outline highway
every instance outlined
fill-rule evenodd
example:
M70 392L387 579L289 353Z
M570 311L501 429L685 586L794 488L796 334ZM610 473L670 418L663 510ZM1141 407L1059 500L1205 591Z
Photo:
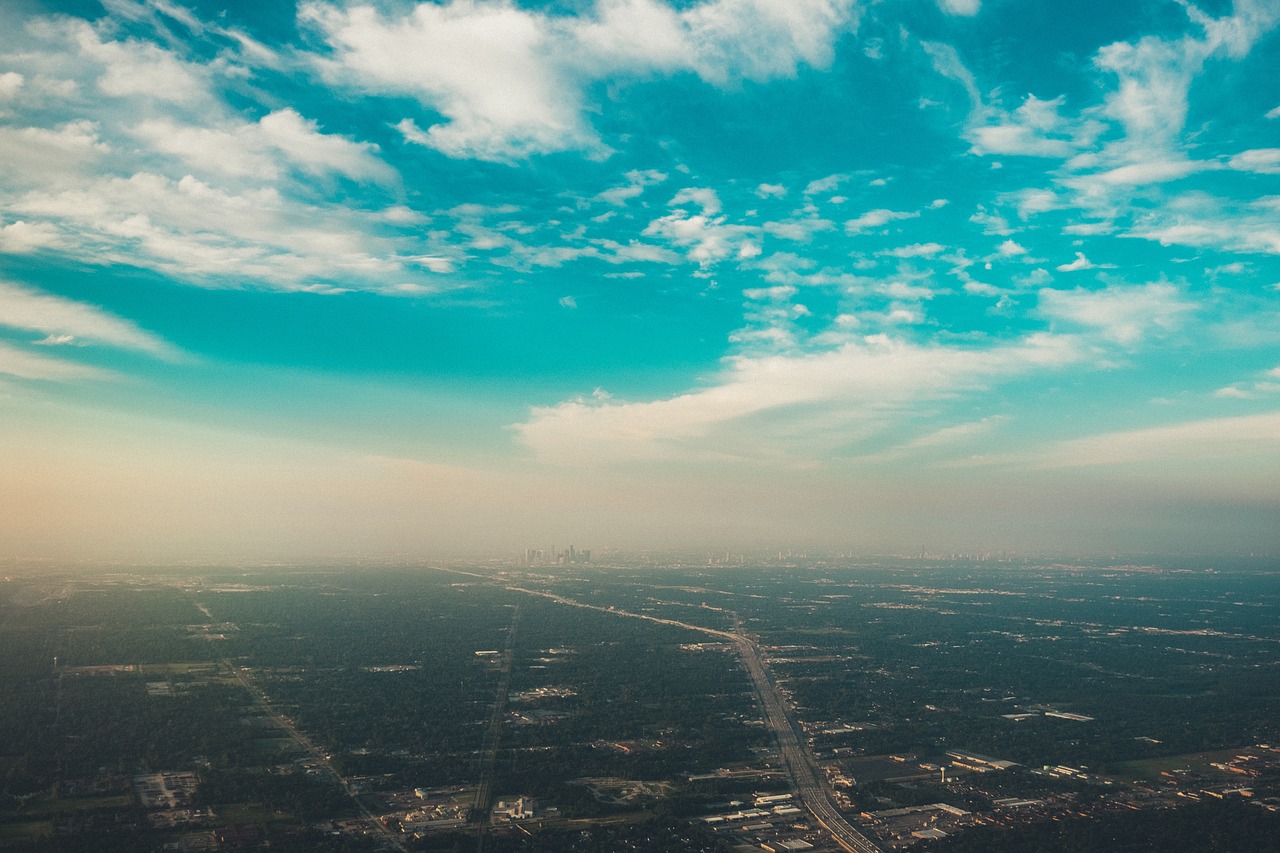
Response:
M769 727L776 735L781 755L793 782L798 797L822 827L827 830L841 847L852 853L880 853L880 848L852 826L834 804L827 784L790 710L777 687L771 679L755 642L743 633L732 634L739 656L755 687L762 704Z
M766 722L777 738L781 756L801 802L838 845L850 853L882 853L881 849L849 823L833 802L831 791L789 707L769 674L757 644L741 627L734 631L723 631L664 618L581 602L553 593L504 584L505 589L547 599L565 605L682 628L732 642L744 667L752 681L766 716ZM438 570L501 582L481 574L441 568Z
M521 608L515 607L506 642L501 656L499 678L490 719L479 756L478 782L471 812L471 822L478 824L476 853L483 853L486 837L486 829L492 822L492 784L497 754L501 739L503 721L511 681L515 638Z

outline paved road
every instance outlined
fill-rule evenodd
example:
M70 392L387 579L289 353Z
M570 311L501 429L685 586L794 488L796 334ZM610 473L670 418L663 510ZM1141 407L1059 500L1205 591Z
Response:
M768 724L777 737L782 757L801 801L842 848L853 853L880 853L880 849L849 823L833 803L830 790L795 720L776 685L772 681L756 644L750 637L740 633L733 636L741 660L752 680L764 708Z
M723 631L664 618L581 602L552 593L504 584L505 589L548 599L565 605L678 627L713 636L733 643L762 703L768 724L778 740L781 755L795 787L799 799L840 846L850 853L882 853L881 849L849 823L833 802L831 792L800 730L799 726L776 685L770 677L757 645L741 628L735 631ZM481 578L495 583L494 578L475 573L446 569L439 570Z
M497 754L501 739L503 721L511 683L515 636L521 608L516 606L500 662L500 675L490 719L480 754L479 780L473 802L470 821L479 824L476 853L484 853L486 829L492 822L492 784Z

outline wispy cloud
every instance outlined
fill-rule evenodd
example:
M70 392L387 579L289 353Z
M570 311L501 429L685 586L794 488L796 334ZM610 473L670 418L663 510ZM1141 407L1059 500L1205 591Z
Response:
M1170 283L1159 282L1138 286L1109 286L1100 290L1077 289L1069 291L1046 289L1039 292L1039 311L1049 319L1094 329L1106 339L1125 345L1133 345L1152 332L1168 332L1177 328L1189 313L1195 310L1196 304L1186 300L1178 289Z
M1236 417L1206 419L1150 428L1109 433L1066 441L1053 446L1038 459L1035 467L1064 468L1095 466L1110 466L1169 460L1208 460L1265 454L1272 458L1280 448L1280 412Z
M29 352L0 341L0 374L26 380L57 381L61 382L78 380L111 378L112 374L104 370L70 361Z
M162 339L100 309L84 303L44 293L0 279L0 326L33 331L46 336L47 343L95 343L145 352L159 357L172 358L177 355L176 349Z
M569 465L599 464L630 459L741 457L747 459L810 458L882 432L921 403L979 389L1002 378L1061 367L1081 357L1074 341L1067 337L1038 335L980 351L944 346L920 346L882 336L853 341L819 353L732 358L724 375L712 386L650 403L579 399L531 410L529 419L514 426L520 441L543 461Z

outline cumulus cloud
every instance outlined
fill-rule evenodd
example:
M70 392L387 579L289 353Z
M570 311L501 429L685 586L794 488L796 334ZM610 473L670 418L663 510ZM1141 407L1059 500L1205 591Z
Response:
M9 99L14 97L21 88L25 80L24 75L17 72L9 71L0 74L0 99Z
M8 225L0 226L0 253L17 254L28 254L43 249L61 247L63 242L56 227L48 223L39 222L31 223L19 220Z
M833 174L819 179L815 179L807 184L804 190L804 196L819 195L834 192L843 183L848 180L850 176L846 174Z
M869 230L882 227L891 222L919 217L919 212L904 212L885 209L874 209L846 222L845 227L846 232L851 235L862 233Z
M654 220L644 229L644 235L662 238L683 249L688 259L697 263L705 269L733 256L748 257L758 253L758 247L751 239L762 231L757 227L732 224L721 214L721 203L717 192L707 188L684 188L673 197L670 204L677 207L672 213ZM696 206L700 212L694 213L688 209L688 205Z
M410 137L451 156L506 161L545 152L579 149L606 151L584 116L587 86L593 81L682 71L693 72L711 85L793 76L801 65L823 67L830 62L836 33L857 23L853 0L706 0L678 9L660 0L597 0L583 16L545 14L494 0L451 0L445 3L419 3L403 14L385 13L368 6L343 7L323 1L302 4L298 17L326 41L333 53L315 60L332 79L370 91L414 97L445 119Z

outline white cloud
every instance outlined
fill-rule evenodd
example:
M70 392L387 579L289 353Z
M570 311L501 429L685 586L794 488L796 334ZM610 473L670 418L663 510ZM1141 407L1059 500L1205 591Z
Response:
M665 182L668 177L665 173L655 170L633 170L626 173L627 184L611 188L598 194L595 199L612 205L623 206L630 200L639 196L648 188Z
M981 4L981 0L938 0L938 4L941 10L948 14L958 16L975 16L980 10Z
M579 399L531 410L528 420L515 426L520 441L543 461L573 466L629 459L736 457L774 459L840 445L886 431L900 417L909 417L917 404L979 389L1002 378L1066 365L1080 356L1069 338L1040 335L985 350L915 345L877 335L814 354L736 357L715 385L667 399L641 403Z
M755 288L743 290L743 296L750 300L783 301L788 300L797 294L797 289L793 286L784 285L767 288Z
M390 19L368 5L345 9L317 2L299 6L299 20L316 28L337 56L326 67L333 77L373 91L414 95L450 120L427 128L420 141L451 156L505 159L537 152L596 146L594 135L581 119L581 93L548 57L554 53L553 35L545 18L503 3L452 2L446 5L418 4L406 15Z
M16 96L25 81L24 75L17 72L8 71L0 74L0 99L10 99Z
M869 230L882 227L890 222L919 217L919 212L903 212L886 209L874 209L846 222L845 227L846 232L851 235L862 233Z
M703 214L707 216L714 216L721 212L722 206L718 195L712 188L684 188L677 193L668 204L675 206L690 202L699 206Z
M17 254L28 254L42 249L59 247L63 244L58 231L52 224L40 222L28 223L22 219L0 228L0 253ZM4 320L0 316L0 323Z
M989 213L981 207L969 219L969 221L982 227L984 235L992 235L1007 236L1013 233L1008 222L1003 216Z
M603 153L605 149L583 116L587 85L596 80L689 70L713 85L793 76L800 65L823 67L830 62L836 33L857 23L853 0L703 0L679 10L659 0L597 0L583 16L557 16L524 9L498 0L449 0L443 4L419 3L403 14L385 14L368 6L343 8L325 1L302 4L298 18L319 32L335 53L314 60L330 77L370 91L413 96L446 119L412 135L415 125L402 125L402 132L450 156L508 160L545 152L580 149Z
M378 146L320 132L316 122L306 119L293 109L285 108L268 114L255 123L243 123L222 129L204 126L183 126L166 119L149 120L138 125L134 132L157 151L179 157L191 168L234 176L248 176L267 179L277 178L285 165L291 164L304 172L316 175L341 174L355 179L388 183L394 180L395 173L376 156Z
M133 39L120 42L102 40L98 33L86 22L74 21L66 24L82 55L101 64L104 69L96 84L103 93L113 97L144 96L155 101L194 104L205 100L208 93L206 71L199 65L186 62L172 52L151 43Z
M862 457L860 461L869 462L889 462L896 461L918 454L947 449L972 442L977 439L994 431L1010 419L1005 415L994 415L977 421L944 427L882 452Z
M761 227L764 232L778 238L798 242L808 242L817 233L836 229L835 223L817 216L811 216L778 221L765 222Z
M1237 169L1268 168L1269 154L1246 152L1229 165L1218 160L1194 160L1189 157L1190 147L1184 138L1192 84L1208 60L1225 56L1239 59L1280 20L1280 8L1268 0L1237 0L1230 15L1213 19L1189 3L1181 4L1200 34L1189 33L1179 38L1147 36L1134 42L1119 42L1102 47L1093 58L1095 67L1114 76L1115 84L1098 109L1088 111L1115 124L1123 133L1107 141L1098 151L1080 154L1067 164L1070 173L1059 182L1073 191L1072 203L1093 212L1099 218L1113 219L1120 212L1132 208L1131 187L1170 182L1227 165Z
M1011 239L1003 241L998 247L997 250L1000 256L1007 257L1012 257L1026 254L1028 250L1024 247Z
M1265 395L1280 393L1280 374L1280 367L1260 372L1254 380L1239 382L1217 389L1213 395L1218 398L1244 399L1249 400L1257 399Z
M108 372L95 368L60 359L52 358L27 352L0 340L0 374L30 380L67 381L86 379L104 379L112 376Z
M1265 114L1265 118L1270 119L1275 119L1280 118L1280 106L1277 106L1269 111Z
M758 185L755 191L756 195L762 198L783 198L787 193L787 188L779 184L773 184L763 183Z
M407 257L423 255L421 241L415 241L413 254L401 250L411 244L403 239L375 236L375 226L381 222L381 211L369 213L338 207L318 207L290 201L273 188L232 192L214 187L191 176L176 180L142 171L128 178L102 177L83 181L73 188L34 190L12 199L0 199L0 210L30 223L41 221L56 223L68 255L90 264L125 263L161 270L182 280L210 283L248 280L286 288L327 287L337 280L345 287L377 287L389 277L401 275Z
M736 254L751 235L758 233L756 228L727 224L724 217L710 217L703 215L690 215L681 210L653 221L645 228L644 235L661 237L685 249L687 258L705 268L712 266Z
M1129 236L1156 241L1164 245L1180 245L1198 247L1214 247L1234 252L1280 254L1280 225L1276 220L1273 202L1267 198L1257 199L1242 208L1233 202L1199 193L1189 193L1173 199L1162 208L1144 217L1128 231Z
M946 246L935 242L929 242L910 245L884 251L879 254L900 258L933 257L946 250Z
M1115 268L1112 264L1097 265L1090 261L1083 252L1075 252L1075 260L1057 266L1056 270L1062 272L1070 272L1084 270L1090 270L1102 268Z
M846 174L833 174L820 179L816 179L807 184L803 192L807 196L829 193L839 188L841 184L848 180L850 176Z
M1055 192L1045 189L1030 188L1019 191L1004 194L998 199L1002 203L1011 203L1015 205L1020 218L1024 220L1039 214L1057 209L1061 206L1061 199Z
M1042 315L1056 321L1063 321L1096 329L1103 338L1125 345L1133 345L1152 331L1168 332L1177 329L1185 315L1193 311L1196 305L1183 299L1178 289L1171 284L1159 282L1138 286L1112 286L1093 291L1080 288L1069 291L1042 289L1039 294L1039 310Z
M1200 172L1221 168L1216 162L1181 159L1168 159L1131 163L1082 178L1063 180L1067 186L1082 185L1087 186L1097 183L1120 187L1164 183L1181 179Z
M1249 399L1253 399L1255 395L1237 386L1233 385L1218 389L1214 392L1214 396L1220 398Z
M1082 236L1092 236L1109 234L1115 232L1115 226L1112 222L1086 222L1074 223L1063 227L1063 233Z
M202 23L175 5L178 18L156 5L114 0L109 14L93 24L67 16L28 16L12 28L0 23L0 57L23 79L0 133L0 251L10 253L57 250L69 261L94 265L127 265L162 271L182 281L211 285L392 289L433 267L413 261L416 256L461 259L461 251L442 246L445 236L384 215L385 197L373 202L380 209L359 211L359 197L349 194L340 205L315 204L327 187L317 187L314 178L338 176L395 187L397 175L379 159L377 146L326 132L288 106L249 118L221 94L227 83L244 103L263 94L242 62L245 52L266 63L271 54L225 28ZM138 38L121 39L120 14L138 22L132 33L150 28L163 41L169 27L181 27L165 48Z
M109 151L109 146L100 139L98 123L82 119L65 123L53 128L31 127L0 127L0 175L7 174L13 183L19 185L53 185L76 182L85 166Z
M1057 468L1126 464L1172 460L1207 460L1264 454L1272 457L1280 447L1280 412L1257 415L1200 420L1165 426L1105 434L1063 442L1046 452L1040 462L1040 467Z
M1071 122L1058 114L1065 98L1043 100L1029 94L1022 104L1010 115L991 109L975 112L966 136L973 144L973 154L997 154L1060 158L1069 157L1082 147L1088 146L1101 129L1097 122Z
M1228 166L1232 169L1267 174L1280 174L1280 148L1268 148L1266 149L1255 149L1242 152L1229 159Z
M676 209L670 214L652 221L644 230L644 235L661 237L686 250L686 257L705 269L744 251L750 239L761 232L758 227L729 224L724 216L720 215L721 205L718 195L709 188L686 188L677 193L669 204L676 205L691 203L699 207L702 212L695 214L683 208ZM755 242L750 242L752 248L757 248Z
M37 332L46 336L65 337L79 341L90 341L128 349L140 350L154 355L172 357L176 351L160 338L139 328L131 322L118 318L90 305L61 297L39 292L13 283L0 280L0 325Z
M935 71L943 76L960 83L968 95L971 103L971 107L975 112L982 109L983 101L974 76L964 64L955 48L947 44L935 42L921 42L921 46L929 57Z
M578 306L576 299L572 296L563 296L558 300L558 304L562 307L568 309L576 309Z

